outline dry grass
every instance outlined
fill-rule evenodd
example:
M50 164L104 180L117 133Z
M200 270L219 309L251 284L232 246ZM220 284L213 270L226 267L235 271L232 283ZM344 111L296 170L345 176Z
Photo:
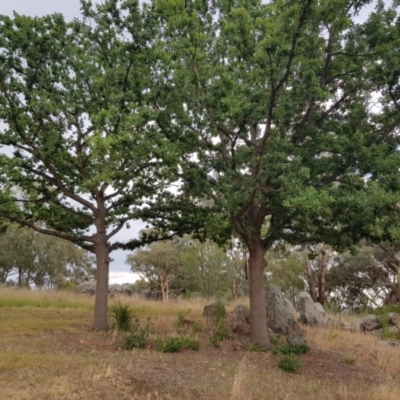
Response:
M246 351L246 338L236 337L222 344L219 349L213 348L209 342L214 326L201 318L203 307L212 301L169 302L165 303L122 298L117 299L129 304L143 324L149 316L157 335L151 337L150 344L146 349L129 351L123 349L123 334L113 331L106 333L96 333L91 330L93 299L66 293L33 292L0 290L0 347L2 351L0 359L0 400L79 399L83 400L166 399L182 400L197 399L242 399L313 400L321 397L326 400L398 400L400 391L400 349L377 347L375 338L367 335L340 331L308 329L307 333L312 349L310 353L301 356L303 366L297 374L287 374L277 368L278 355ZM179 312L189 320L201 322L203 330L195 334L201 345L200 352L186 351L175 354L156 353L154 344L155 338L178 334L175 328ZM230 304L227 310L232 310L236 304Z

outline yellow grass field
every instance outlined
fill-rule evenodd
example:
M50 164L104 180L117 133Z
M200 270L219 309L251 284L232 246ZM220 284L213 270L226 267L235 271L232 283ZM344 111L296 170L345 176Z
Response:
M125 350L123 344L125 334L111 329L106 333L92 332L91 326L94 299L66 292L36 292L6 289L0 289L0 400L65 399L97 400L152 399L218 399L247 400L251 399L292 400L314 399L333 400L400 400L400 349L377 346L374 336L329 329L306 329L311 352L301 355L302 368L293 375L278 369L278 356L272 353L247 351L247 337L235 336L215 349L209 342L215 326L201 318L203 307L211 301L170 302L165 303L124 298L117 299L130 305L134 313L144 325L149 316L155 334L150 336L148 345L145 349ZM200 351L185 350L179 353L161 353L156 350L156 340L175 335L179 312L189 321L196 321L204 328L194 335L200 343ZM234 308L236 304L228 304L228 312Z

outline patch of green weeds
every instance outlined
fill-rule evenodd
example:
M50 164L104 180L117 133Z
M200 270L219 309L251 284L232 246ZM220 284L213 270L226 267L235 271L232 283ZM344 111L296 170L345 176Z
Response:
M286 372L293 373L297 372L301 367L302 365L300 360L298 356L292 353L291 354L285 355L281 357L278 363L278 367Z
M346 356L348 357L345 357L343 361L347 364L352 365L356 364L357 360L357 358L350 356Z
M160 341L160 340L156 342L156 347L158 351L165 353L175 353L180 351L183 349L190 349L195 351L199 351L199 342L193 339L188 337L181 336L179 337L167 337L164 341Z
M147 322L145 327L140 327L140 322L138 317L134 317L134 321L131 328L132 332L130 335L125 338L124 342L125 348L129 349L140 348L145 347L147 339L150 334L154 333L151 327L150 319L148 317Z
M330 331L328 335L328 339L330 340L334 340L334 339L338 338L339 334L337 332L331 331Z
M221 320L217 322L217 325L216 330L210 339L210 343L211 343L213 347L219 347L219 343L223 341L228 340L231 338L231 332L229 327L226 322L222 319Z
M307 344L303 344L293 345L288 343L283 345L282 345L275 348L275 354L282 355L297 355L301 354L306 353L310 350L310 348Z
M274 346L278 346L281 342L281 340L273 333L268 333L269 340L272 345Z
M268 348L264 346L252 343L250 343L247 345L247 349L248 351L263 352L267 352L268 350Z

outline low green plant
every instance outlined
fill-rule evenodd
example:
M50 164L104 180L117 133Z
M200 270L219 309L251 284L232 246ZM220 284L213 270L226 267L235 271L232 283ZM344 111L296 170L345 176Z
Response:
M285 355L281 357L278 363L278 367L286 372L293 373L294 373L299 370L302 364L298 356L292 353L291 354Z
M123 304L121 302L117 302L110 306L111 315L114 321L113 324L118 330L129 331L131 327L132 317L132 311L129 305Z
M163 341L157 341L156 346L157 350L164 353L175 353L180 351L183 349L190 349L195 351L199 351L199 342L189 337L180 336L178 337L168 337Z
M215 305L215 307L213 313L213 318L216 323L218 323L222 320L223 320L226 314L226 311L224 303L220 301L218 301Z
M203 328L202 323L198 321L194 321L192 325L192 332L193 334L202 332Z
M388 305L385 305L381 307L378 307L373 310L373 314L378 315L383 315L389 313L396 313L400 314L400 304L392 304Z
M129 349L140 348L145 347L147 339L153 332L149 318L147 319L147 323L145 327L140 327L140 322L138 317L134 317L132 327L132 333L125 338L124 342L125 348Z
M357 362L357 358L350 356L348 356L344 358L344 361L346 364L353 365Z
M189 310L182 312L178 312L178 318L174 325L175 328L178 335L182 335L186 333L187 323L186 317L190 310Z
M247 346L247 350L250 351L261 352L265 352L269 350L264 346L252 343L249 343Z
M337 332L331 331L330 330L328 338L331 340L335 340L334 339L338 338L339 334Z
M231 338L231 332L229 327L226 322L222 319L217 323L216 331L210 339L210 343L211 343L213 347L219 347L219 343L223 341L228 340Z
M280 339L273 333L268 333L269 340L272 345L274 346L278 346L280 343Z
M306 353L310 350L309 346L306 344L302 344L294 345L287 343L286 344L279 346L275 348L275 354L284 355L297 355L301 354Z

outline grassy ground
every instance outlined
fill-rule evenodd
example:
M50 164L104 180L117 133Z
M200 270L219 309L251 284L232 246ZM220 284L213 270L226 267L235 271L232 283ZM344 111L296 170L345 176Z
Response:
M248 337L236 336L215 348L210 343L210 337L216 329L212 324L202 320L201 316L205 301L163 303L130 299L118 299L129 303L143 325L150 316L154 333L145 349L125 350L123 344L124 334L111 330L107 333L97 333L90 330L94 299L69 293L15 291L2 289L0 293L0 400L63 399L101 400L146 399L246 399L297 400L322 398L326 400L398 400L400 392L400 349L378 347L374 336L327 329L306 329L311 351L301 356L302 368L294 374L289 374L277 368L278 356L271 353L250 352L246 348ZM200 351L186 350L180 353L169 354L156 351L156 340L175 334L179 312L188 320L198 321L204 329L194 334L200 345Z

